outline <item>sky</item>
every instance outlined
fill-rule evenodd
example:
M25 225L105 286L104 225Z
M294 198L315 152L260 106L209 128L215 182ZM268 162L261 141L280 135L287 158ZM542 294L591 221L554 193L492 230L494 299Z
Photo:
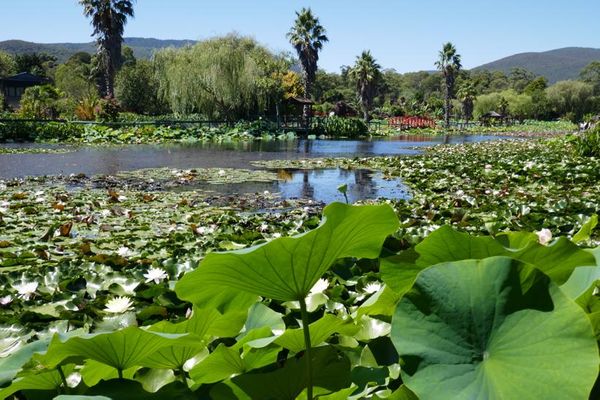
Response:
M512 54L533 51L542 51L571 46L600 48L600 25L597 21L600 10L600 0L452 0L303 0L137 0L135 4L135 18L129 21L125 29L125 37L150 37L162 39L202 39L234 32L251 36L274 51L293 51L285 36L294 22L295 11L310 6L326 29L329 40L321 52L319 66L329 72L338 72L341 66L353 64L357 56L364 50L370 50L381 66L403 72L433 69L437 54L444 42L451 41L462 56L464 68L471 68ZM44 43L90 41L91 28L77 0L0 0L0 40L18 39Z

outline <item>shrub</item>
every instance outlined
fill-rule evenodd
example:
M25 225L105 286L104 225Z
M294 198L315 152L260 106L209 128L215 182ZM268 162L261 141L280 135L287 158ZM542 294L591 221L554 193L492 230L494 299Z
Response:
M345 118L333 116L334 117L328 117L320 120L318 126L313 129L312 134L323 135L330 137L347 137L352 138L367 135L368 133L368 126L362 119L354 118Z
M574 142L575 148L576 153L580 156L591 157L600 157L600 126L596 126L595 128L585 132L578 136L576 138Z
M21 99L21 105L20 112L21 116L28 118L47 119L58 118L60 107L60 100L64 97L62 92L56 88L50 85L28 87L25 90Z
M97 105L95 109L96 119L99 121L116 121L119 115L121 108L117 100L116 99L107 97L100 100Z

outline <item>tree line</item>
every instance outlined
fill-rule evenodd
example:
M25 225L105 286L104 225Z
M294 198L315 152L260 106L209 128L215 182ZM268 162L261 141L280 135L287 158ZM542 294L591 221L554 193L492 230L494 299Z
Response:
M44 54L26 54L13 56L0 51L0 76L7 76L17 72L28 72L51 79L54 85L27 89L22 100L21 113L36 117L61 116L92 119L124 111L147 115L170 114L199 114L207 118L234 120L277 115L288 112L290 98L312 99L316 113L361 114L363 118L409 115L423 115L444 120L447 126L453 118L469 122L492 112L520 120L563 118L578 121L600 110L600 61L593 62L581 71L580 79L558 82L550 86L546 79L522 68L515 68L508 74L496 71L479 70L469 71L462 68L460 54L452 43L444 43L434 64L438 72L399 73L392 69L383 69L369 50L364 50L351 66L342 66L339 73L326 72L318 68L319 55L328 41L326 30L311 10L304 8L296 13L296 18L287 36L295 53L274 53L253 39L234 34L208 39L180 49L169 48L157 51L150 60L137 60L130 48L122 46L124 30L127 20L134 17L134 0L79 0L84 15L90 19L97 46L96 54L78 53L59 66L54 57ZM308 118L309 108L306 104L303 115Z

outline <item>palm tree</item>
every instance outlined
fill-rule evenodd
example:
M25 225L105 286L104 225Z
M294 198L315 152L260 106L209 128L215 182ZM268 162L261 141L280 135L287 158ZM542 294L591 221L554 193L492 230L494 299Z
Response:
M98 50L97 51L104 77L104 94L110 98L114 97L114 80L116 72L120 67L122 62L121 50L123 39L124 27L127 21L127 17L134 17L133 2L136 0L79 0L79 2L84 8L84 15L91 18L91 23L94 29L92 35L96 37Z
M363 113L365 121L369 121L369 115L377 89L377 85L381 77L380 67L369 51L363 51L361 56L357 57L356 63L349 71L350 76L356 83L358 97L363 109Z
M439 59L435 62L435 66L441 71L445 81L445 115L444 113L446 129L450 124L451 100L454 96L454 86L456 78L461 67L461 57L452 43L448 42L443 45L443 49L439 53Z
M461 86L457 92L457 96L458 100L462 103L463 112L465 119L467 123L472 119L474 106L474 102L476 98L476 93L474 85L472 82L467 82Z
M319 52L328 40L324 27L319 23L319 19L314 16L310 8L303 8L300 12L296 12L297 17L292 28L287 35L290 42L294 47L297 53L301 63L303 72L304 88L304 94L307 99L311 99L311 89L314 82L317 70L317 64L319 56ZM309 109L308 105L304 106L304 116L308 118Z

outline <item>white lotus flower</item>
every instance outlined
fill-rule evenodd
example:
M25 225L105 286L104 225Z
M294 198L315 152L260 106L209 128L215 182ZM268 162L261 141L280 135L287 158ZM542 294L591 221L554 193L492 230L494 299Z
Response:
M226 174L225 170L221 169L218 171L218 175L223 176Z
M128 257L132 255L133 254L131 250L127 247L125 246L118 248L117 254L122 257Z
M130 298L126 296L120 296L113 299L109 300L106 304L104 311L110 313L124 313L132 308L133 304Z
M23 282L19 284L13 284L12 287L16 290L17 290L19 297L24 299L27 300L34 294L38 287L38 282Z
M146 277L145 283L147 283L153 281L157 284L161 281L169 277L168 276L166 272L166 271L160 268L157 268L153 267L148 270L148 272L144 274L145 279Z
M545 228L541 230L536 232L538 239L539 243L543 245L547 245L552 239L552 232L548 229Z
M485 170L486 170L488 171L492 169L492 165L490 164L486 164L485 166Z
M322 293L328 288L329 284L328 280L326 279L321 278L314 284L309 293L309 297L311 295Z
M532 169L535 165L536 164L532 161L528 161L524 166L524 170Z
M381 283L377 282L370 282L372 283L368 283L363 289L364 292L370 294L372 294L378 292L381 288L382 287Z
M262 232L263 232L267 230L268 230L268 224L264 223L262 225L261 223L260 230Z
M4 306L10 304L13 300L12 296L8 295L7 296L1 297L0 298L0 306Z

